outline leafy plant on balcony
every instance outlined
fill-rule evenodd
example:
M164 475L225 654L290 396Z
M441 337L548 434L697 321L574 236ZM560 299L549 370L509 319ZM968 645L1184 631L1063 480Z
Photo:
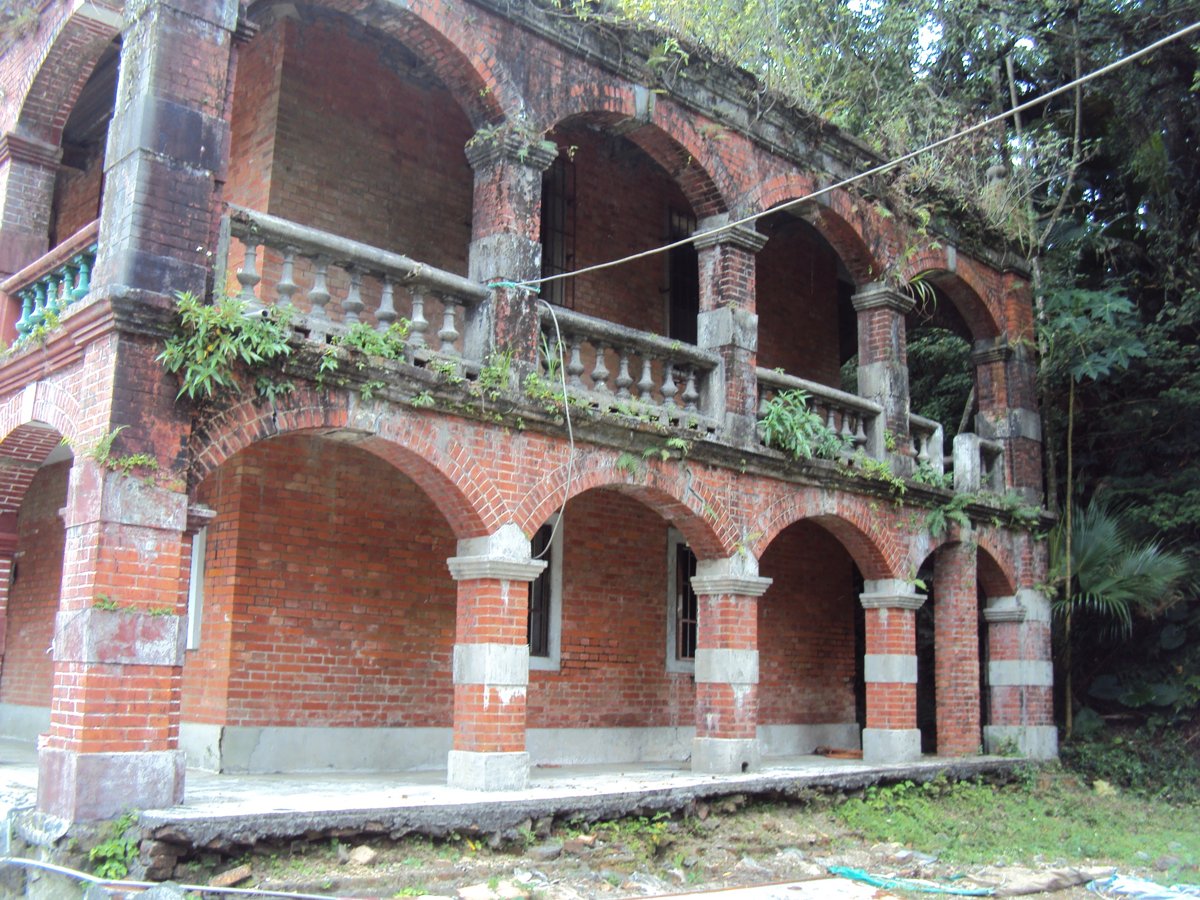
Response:
M230 390L236 387L236 370L239 365L253 367L265 365L290 356L288 316L282 308L276 307L259 315L247 315L246 304L235 298L220 298L210 305L191 293L181 292L176 294L179 325L175 334L170 337L158 359L167 371L181 375L182 385L176 397L187 395L189 399L210 398L219 390Z
M827 425L820 414L809 406L809 393L800 389L790 389L777 392L762 408L762 415L759 425L761 438L766 445L785 453L798 460L815 458L836 459L848 448L848 441L834 429Z

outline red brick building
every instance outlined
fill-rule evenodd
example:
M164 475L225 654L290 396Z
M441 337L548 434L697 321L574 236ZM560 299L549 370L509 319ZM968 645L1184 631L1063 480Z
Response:
M501 0L236 4L230 0L49 1L0 60L0 266L6 353L0 367L0 734L39 743L40 809L76 821L180 801L186 764L228 772L447 768L450 784L487 789L522 787L531 764L687 760L704 772L745 771L772 757L860 745L869 761L967 754L1010 742L1033 755L1054 755L1044 549L999 496L1040 500L1041 443L1029 349L1033 315L1027 280L1004 253L943 223L925 235L851 189L780 207L877 162L861 143L783 104L758 104L751 76L709 65L647 63L656 39ZM156 358L175 327L175 292L210 296L216 286L257 307L294 306L292 354L285 363L241 372L241 387L190 403ZM942 426L909 411L905 283L920 275L974 346L975 425L943 449ZM798 388L847 445L836 460L795 460L763 444L757 420L772 395ZM323 350L359 321L383 329L398 318L410 322L403 360L368 359L344 347L333 375ZM545 286L546 302L509 284L620 257L696 233L691 246ZM972 522L930 532L929 518L953 493L910 476L950 471ZM841 366L857 353L857 390L841 390ZM566 380L570 430L554 392ZM255 391L264 374L288 390Z

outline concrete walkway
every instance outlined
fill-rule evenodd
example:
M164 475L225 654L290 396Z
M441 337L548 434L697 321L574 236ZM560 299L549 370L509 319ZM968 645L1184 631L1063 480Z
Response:
M519 792L478 792L446 787L444 771L379 774L224 775L188 770L184 804L166 809L141 811L141 824L155 836L173 843L224 849L268 839L355 833L398 836L414 832L438 836L452 832L504 833L546 816L610 819L625 815L679 810L696 801L737 794L799 796L814 790L851 790L879 782L907 779L924 782L944 773L955 778L1008 769L1019 761L992 757L945 759L930 757L904 765L871 765L858 761L809 756L766 760L759 772L720 776L695 774L680 763L648 763L617 766L534 767L527 790ZM36 805L36 752L31 744L0 740L0 816Z

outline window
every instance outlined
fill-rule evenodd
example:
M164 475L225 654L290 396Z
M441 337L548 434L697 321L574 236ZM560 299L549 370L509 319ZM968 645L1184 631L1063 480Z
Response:
M572 162L560 154L543 175L541 227L542 260L541 275L547 277L575 269L575 211L576 207L575 184L575 168ZM541 296L551 303L574 309L574 279L564 279L542 284Z
M560 664L561 630L561 602L563 529L554 527L560 516L554 515L531 538L531 551L533 559L543 559L549 564L529 586L527 632L530 651L530 669L557 670Z
M677 672L693 672L697 638L698 604L696 595L691 585L691 578L696 574L696 557L679 533L671 529L668 536L668 587L667 670Z
M695 345L697 339L697 319L699 311L699 282L698 255L694 245L688 244L668 251L667 267L668 323L668 338ZM691 236L697 229L697 220L693 215L670 209L667 238L670 243Z
M203 591L204 586L207 527L202 527L192 536L188 598L187 619L186 649L190 650L199 649L204 596Z

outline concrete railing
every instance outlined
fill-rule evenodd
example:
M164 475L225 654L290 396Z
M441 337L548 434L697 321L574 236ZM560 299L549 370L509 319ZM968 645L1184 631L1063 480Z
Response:
M998 494L1005 493L1003 446L998 442L970 433L956 435L953 442L953 458L954 490L960 492L985 491Z
M877 434L882 418L882 408L877 403L837 389L791 375L760 367L756 371L759 400L758 408L760 421L764 415L767 405L777 393L787 390L800 390L808 394L808 407L820 415L828 427L839 433L847 445L843 456L852 456L860 449L872 456L871 447L882 447L882 436Z
M909 420L909 432L912 456L919 471L930 470L940 477L945 472L944 439L942 425L934 420L910 413Z
M90 282L95 263L99 225L97 220L90 223L41 257L0 283L0 289L14 306L5 317L6 321L15 322L15 342L19 343L84 298L90 290Z

